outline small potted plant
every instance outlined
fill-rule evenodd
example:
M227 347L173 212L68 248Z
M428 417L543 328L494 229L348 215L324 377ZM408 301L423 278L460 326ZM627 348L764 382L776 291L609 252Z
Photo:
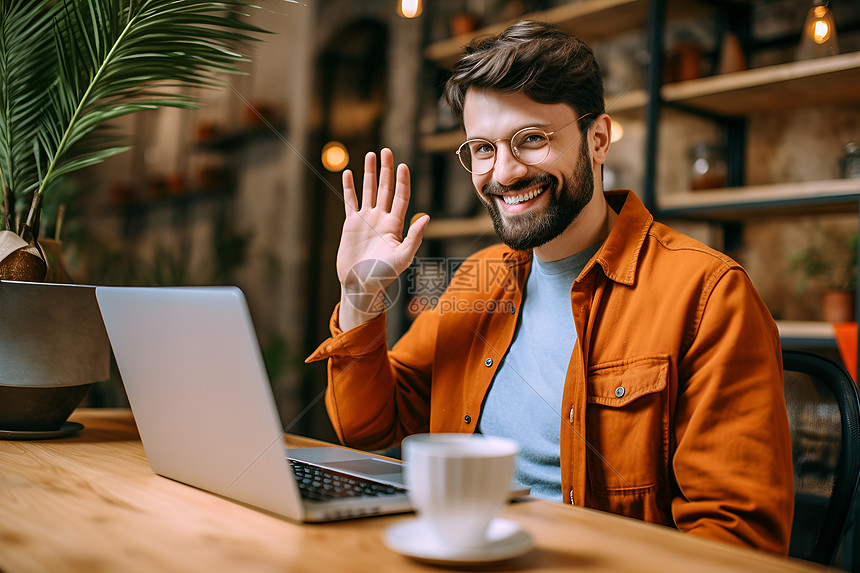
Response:
M798 290L802 293L810 286L822 292L822 312L824 320L832 323L855 321L855 305L857 281L857 253L858 239L857 234L842 234L832 231L824 231L816 234L808 245L791 256L790 263L792 270L799 274Z
M263 30L249 23L244 10L253 7L245 0L223 0L219 2L193 0L4 0L0 9L0 182L2 186L2 216L0 220L0 279L42 282L47 272L45 253L38 243L43 197L52 193L67 175L129 149L106 127L107 122L130 113L166 106L192 108L195 100L185 93L186 89L214 85L216 72L237 72L236 64L247 59L239 50Z
M263 30L249 23L245 10L254 6L242 0L3 0L0 10L0 181L2 188L0 219L0 279L11 281L4 286L27 288L47 286L23 284L46 281L48 252L39 241L43 197L54 197L68 175L128 149L106 125L112 120L131 113L167 106L186 108L195 107L187 89L217 85L216 74L237 72L237 63L248 60L240 51ZM61 351L73 357L75 353L52 345L45 331L62 327L44 305L33 305L17 309L16 319L0 321L0 339L13 340L16 351L7 356L0 388L0 428L8 440L14 431L52 438L63 420L56 403L70 401L73 409L83 397L80 387L101 380L76 378L60 367L47 376L32 375L42 361ZM87 343L69 336L82 353ZM97 356L107 365L107 347ZM12 365L28 375L10 375ZM35 387L46 389L46 393L32 394Z

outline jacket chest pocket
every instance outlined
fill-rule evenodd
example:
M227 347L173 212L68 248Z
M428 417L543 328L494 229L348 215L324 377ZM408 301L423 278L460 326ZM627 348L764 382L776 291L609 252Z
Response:
M660 483L665 484L668 473L669 443L668 380L669 356L650 356L599 364L589 371L587 384L586 439L588 443L587 466L591 490L597 494L615 494L628 496L654 489Z

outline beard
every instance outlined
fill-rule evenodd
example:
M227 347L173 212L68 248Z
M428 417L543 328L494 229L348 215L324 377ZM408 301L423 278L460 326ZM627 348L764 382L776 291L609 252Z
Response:
M576 166L570 174L562 176L562 182L552 175L545 173L518 182L512 186L503 186L493 181L484 186L483 191L479 196L489 211L496 233L505 244L515 250L530 250L543 245L559 236L571 225L591 199L594 191L594 176L590 166L590 159L587 147L587 139L584 138L580 147L579 158ZM493 196L508 191L520 191L536 185L546 189L543 193L549 195L548 206L541 212L531 211L514 215L502 215L499 203ZM488 201L483 195L490 196Z

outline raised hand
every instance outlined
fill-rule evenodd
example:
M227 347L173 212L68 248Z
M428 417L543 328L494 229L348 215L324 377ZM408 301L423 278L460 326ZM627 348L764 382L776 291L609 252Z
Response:
M412 222L404 238L402 234L410 196L410 179L408 167L404 164L398 165L395 172L393 153L386 148L381 150L379 176L377 183L377 158L375 153L368 153L365 158L361 206L359 207L352 171L346 170L343 175L344 202L346 213L337 259L337 271L341 286L341 300L339 323L342 330L346 331L380 314L384 308L385 289L408 268L420 245L429 217L424 215Z

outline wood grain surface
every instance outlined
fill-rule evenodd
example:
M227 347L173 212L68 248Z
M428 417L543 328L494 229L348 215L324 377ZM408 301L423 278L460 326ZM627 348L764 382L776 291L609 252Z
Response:
M153 474L148 465L130 411L81 409L70 418L85 425L77 435L63 439L35 441L0 441L0 573L43 572L97 573L102 572L174 572L219 571L262 572L439 571L444 569L415 561L389 550L382 541L384 529L414 515L367 518L327 524L300 525ZM762 572L823 571L820 567L688 536L666 528L586 509L532 499L508 505L502 516L517 521L535 538L535 548L526 555L505 562L447 570L490 571L564 571L660 573L750 571ZM317 442L289 435L285 442L291 447L303 447Z

